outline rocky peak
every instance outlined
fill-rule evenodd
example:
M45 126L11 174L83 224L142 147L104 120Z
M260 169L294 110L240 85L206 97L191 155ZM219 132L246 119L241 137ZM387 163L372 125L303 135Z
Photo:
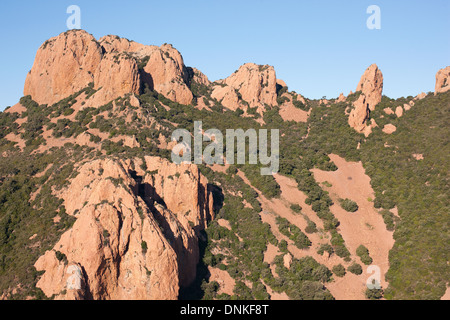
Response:
M143 45L130 40L111 35L100 38L100 43L104 48L106 52L121 53L145 63L142 70L141 79L148 85L150 89L155 90L170 99L181 104L190 104L193 98L193 96L187 84L189 80L189 73L184 63L181 53L170 44L164 44L160 47L152 45Z
M367 97L368 108L372 111L374 110L376 105L381 102L383 87L383 76L381 72L376 64L372 64L364 73L357 87L356 91L361 91L363 95Z
M195 68L187 67L187 69L189 76L189 82L191 82L193 81L200 85L209 86L211 85L211 82L205 74L204 74L199 70Z
M94 89L100 90L94 94L92 101L96 101L95 105L99 106L107 103L117 98L125 95L129 93L139 94L140 90L140 75L136 60L126 55L112 52L114 53L106 53L97 68L94 75Z
M354 107L349 116L349 125L359 132L363 132L367 135L371 133L371 128L367 122L370 112L374 110L376 105L381 102L383 87L383 75L376 64L372 64L364 73L357 87L356 91L361 93L357 101L353 102Z
M277 80L275 71L272 66L264 65L257 65L253 63L248 63L241 66L239 70L223 81L228 86L238 91L242 99L248 103L251 108L257 107L259 111L265 109L265 104L272 106L276 105L277 91Z
M143 70L144 72L144 81L148 83L150 88L157 91L174 101L183 104L191 104L193 97L193 95L187 84L189 77L188 72L183 60L182 56L179 51L174 48L170 45L165 44L159 48L151 50L150 55L148 55L148 61Z
M26 79L24 90L24 95L29 95L40 104L53 104L87 87L93 82L95 89L99 90L90 100L90 106L97 107L128 93L140 94L142 83L147 83L151 89L159 92L174 101L184 104L191 103L193 96L188 86L189 75L181 54L171 45L165 44L160 47L143 45L127 39L110 35L103 37L98 41L84 30L73 30L61 34L45 42L38 50L34 64Z
M440 93L446 92L446 91L450 90L450 66L446 66L448 67L442 69L437 72L436 77L435 94Z
M115 35L108 35L99 39L99 42L106 52L110 53L111 52L136 52L144 47L144 45L129 40Z
M88 86L88 84L94 81L94 75L103 57L102 48L93 36L82 30L68 31L46 41L38 50L36 56L32 69L28 74L25 82L24 95L31 95L33 99L40 104L53 104Z

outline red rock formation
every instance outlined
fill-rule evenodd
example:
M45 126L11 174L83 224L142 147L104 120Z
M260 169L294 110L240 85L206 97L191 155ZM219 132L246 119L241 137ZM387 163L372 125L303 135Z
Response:
M195 68L188 68L188 72L190 73L190 80L202 85L209 86L211 85L211 83L207 76L204 74L199 70Z
M31 95L34 100L40 104L53 104L88 86L88 84L94 81L94 74L98 67L102 58L102 50L100 46L93 36L84 31L68 31L45 42L38 50L36 56L33 66L26 79L24 90L24 95Z
M237 94L235 89L229 86L226 86L218 85L213 87L213 91L212 92L211 97L217 100L225 107L231 110L235 110L241 107L238 94Z
M100 45L104 48L105 52L109 53L113 52L117 53L128 52L137 52L147 46L143 45L118 36L112 35L108 35L99 39Z
M86 163L79 170L79 174L71 181L70 185L62 194L67 212L77 218L72 228L64 234L52 250L46 252L35 264L36 270L45 271L37 285L48 296L56 295L57 299L177 299L180 286L187 286L195 279L197 262L199 258L197 232L205 227L207 222L213 216L212 197L208 189L207 181L199 172L197 166L187 165L176 165L155 157L145 157L146 172L141 168L142 160L98 160Z
M344 93L340 93L340 94L337 100L336 101L337 103L341 102L345 102L346 101L346 97L342 94Z
M144 73L142 80L149 85L150 89L155 90L173 101L183 104L191 104L193 96L187 84L189 79L188 71L185 65L181 54L171 44L165 44L160 47L154 46L144 45L115 36L110 35L100 39L100 44L104 47L106 52L123 53L133 57L138 60L148 59L143 69ZM205 76L195 69L194 74L200 77L205 83L209 82Z
M180 53L170 45L164 45L158 49L153 51L150 56L147 64L144 68L144 72L150 76L145 80L150 83L150 88L162 94L173 101L183 104L189 104L192 102L193 96L187 85L188 76L187 71Z
M371 130L370 126L367 122L370 112L374 110L376 105L381 102L383 86L383 76L381 72L375 64L372 64L365 72L361 78L356 90L362 92L358 99L353 105L354 107L350 113L348 123L352 127L359 132L365 132L366 135L370 134Z
M140 76L136 61L124 54L110 53L104 55L104 56L94 75L94 89L99 90L99 91L95 93L91 101L95 101L94 105L101 106L119 97L121 97L129 93L133 93L139 95L140 89Z
M251 108L257 107L259 112L265 110L265 104L272 106L277 104L276 100L277 96L276 88L277 82L275 70L272 66L261 66L251 63L247 63L240 67L240 69L222 82L228 86L238 91L242 99L243 100L248 103Z
M436 75L436 77L435 94L440 93L446 92L446 91L450 90L450 66L447 67L438 71Z
M104 36L98 43L93 36L82 30L74 30L62 34L45 42L38 51L32 69L27 77L24 89L24 95L31 95L33 99L40 104L53 104L87 87L90 83L94 83L95 90L101 88L89 101L90 107L97 107L128 93L140 94L141 86L141 79L137 64L147 57L148 61L144 67L144 80L152 90L156 90L171 100L184 104L190 104L193 96L187 84L188 80L188 73L181 54L170 45L156 46L147 46L115 36Z

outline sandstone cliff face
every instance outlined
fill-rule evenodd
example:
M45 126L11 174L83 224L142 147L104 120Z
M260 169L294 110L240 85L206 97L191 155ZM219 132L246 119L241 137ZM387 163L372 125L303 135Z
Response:
M240 69L222 82L238 92L242 100L248 103L251 108L256 107L259 112L265 110L265 104L272 106L276 105L277 92L276 91L277 80L275 71L272 66L260 66L252 63L248 63L238 68ZM229 95L233 95L229 89L226 93ZM237 109L239 106L230 107L230 109Z
M450 66L447 67L438 71L436 75L436 77L435 94L440 93L446 92L446 91L450 90Z
M190 82L194 81L195 82L202 85L209 86L211 85L211 82L205 74L204 74L199 70L195 68L187 67L188 75L189 73Z
M27 77L24 89L24 95L31 95L33 99L40 104L53 104L87 87L90 83L94 83L94 89L102 88L89 101L89 106L98 107L126 94L130 93L139 94L142 82L147 83L152 90L156 90L170 99L182 104L190 104L193 96L188 86L188 73L181 54L170 45L156 46L147 46L115 36L106 36L97 41L93 36L82 30L73 30L61 34L45 42L38 51L32 69ZM149 59L143 69L142 79L137 63L146 58Z
M72 228L64 234L52 250L46 252L35 264L37 270L45 271L37 285L48 296L55 295L57 299L177 299L180 286L187 286L195 279L197 262L199 258L198 245L198 231L204 228L208 220L213 219L212 196L208 189L207 181L199 172L197 166L187 165L176 165L155 157L146 157L144 166L141 160L96 160L82 165L76 178L71 181L70 186L61 194L67 213L77 218Z
M88 84L94 81L94 74L98 67L102 58L102 50L100 46L93 36L84 31L68 31L45 42L38 50L33 66L26 79L24 90L24 95L31 95L34 100L40 104L53 104L88 86Z
M213 87L213 90L211 94L211 97L217 100L225 107L231 110L235 110L241 107L238 94L237 94L235 89L229 86L224 86L218 85Z
M107 53L123 53L136 59L148 59L143 69L142 81L147 84L151 90L155 90L173 101L183 104L191 104L193 96L187 84L189 79L188 70L179 51L169 44L165 44L160 47L139 44L129 40L115 36L107 36L100 39L100 43ZM202 74L198 71L197 74Z
M117 98L125 95L129 93L133 93L139 96L140 88L140 75L136 61L123 54L105 54L94 75L94 89L100 90L94 94L93 101L96 101L95 105L102 105Z
M362 92L358 99L358 100L354 102L354 108L350 113L348 123L352 127L359 132L365 132L367 136L371 130L369 125L367 122L370 112L374 110L376 105L381 102L383 86L383 76L376 64L372 64L365 72L361 78L356 90Z
M143 80L148 82L151 89L161 93L168 98L176 102L183 104L191 104L193 97L193 95L187 85L188 76L186 68L183 63L183 59L180 53L170 45L164 45L152 53L147 64L144 68L144 72L149 76Z

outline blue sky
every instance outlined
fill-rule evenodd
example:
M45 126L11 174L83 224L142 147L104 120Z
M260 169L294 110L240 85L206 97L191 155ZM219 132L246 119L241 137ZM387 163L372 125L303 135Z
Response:
M436 71L450 64L450 0L347 0L343 1L329 0L302 1L288 0L269 1L265 0L191 0L147 1L141 0L115 1L85 1L69 0L17 1L0 1L0 21L2 49L0 53L0 110L16 103L22 95L25 78L33 63L36 51L44 41L67 30L66 21L69 16L66 12L68 6L74 4L81 8L81 27L98 38L108 34L115 34L141 43L159 45L171 42L183 55L186 65L198 68L212 80L216 80L227 77L245 63L250 62L273 65L279 78L286 82L289 88L309 98L336 97L342 92L354 91L363 72L371 63L377 63L384 75L384 94L393 98L417 94L434 90ZM369 5L378 5L381 10L381 30L369 30L365 24L370 15L365 12Z

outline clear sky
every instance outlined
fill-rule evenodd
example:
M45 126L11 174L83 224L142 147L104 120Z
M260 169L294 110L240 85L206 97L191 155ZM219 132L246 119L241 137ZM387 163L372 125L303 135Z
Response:
M436 71L450 64L450 0L319 0L311 1L289 0L158 0L101 1L65 0L21 1L1 0L0 5L0 22L2 47L0 51L0 110L17 103L22 94L26 74L31 69L37 49L46 40L67 30L66 21L69 16L66 12L68 5L78 5L81 10L81 27L98 38L108 34L114 34L145 44L161 45L169 42L182 53L186 65L198 68L212 80L224 79L246 62L274 65L278 77L286 82L289 88L309 98L337 97L342 91L346 96L350 90L354 91L363 72L371 63L376 63L384 74L384 94L392 98L413 95L434 90ZM372 15L365 12L370 5L378 5L381 11L381 30L369 30L365 22Z

